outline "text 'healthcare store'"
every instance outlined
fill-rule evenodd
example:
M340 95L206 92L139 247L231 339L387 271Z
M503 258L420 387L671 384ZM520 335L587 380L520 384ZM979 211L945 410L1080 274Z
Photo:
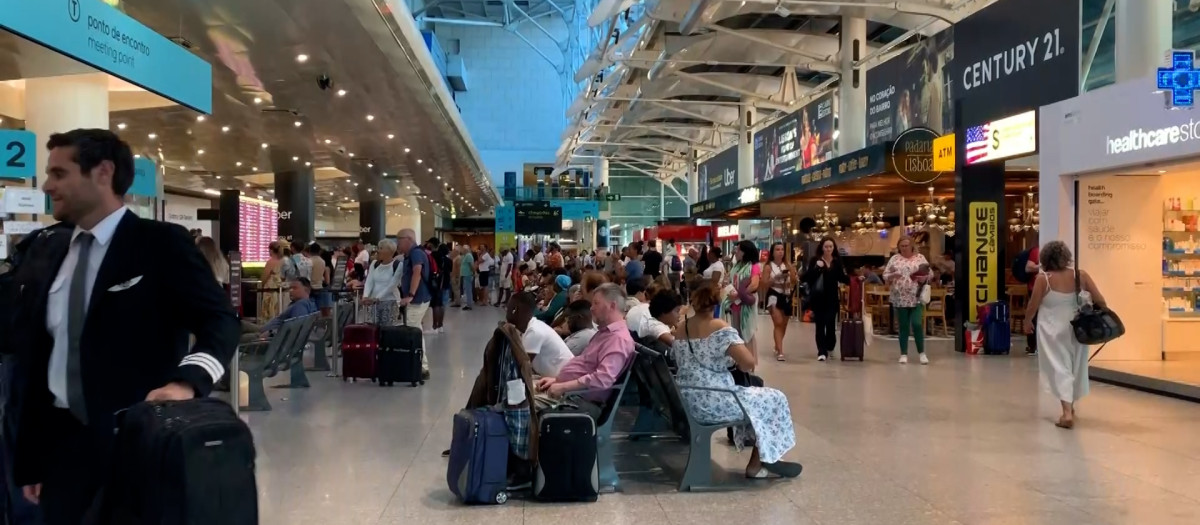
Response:
M1077 266L1091 273L1108 304L1125 322L1126 335L1108 344L1091 364L1091 377L1189 397L1200 397L1200 113L1170 107L1165 94L1157 90L1154 77L1105 87L1043 108L1040 126L1041 156L1041 241L1062 240L1076 253Z

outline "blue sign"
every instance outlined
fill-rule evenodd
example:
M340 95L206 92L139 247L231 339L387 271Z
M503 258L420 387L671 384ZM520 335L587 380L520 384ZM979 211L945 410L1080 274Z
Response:
M84 63L203 113L212 113L212 67L199 57L100 0L0 0L0 27Z
M588 217L599 218L599 202L590 200L551 200L549 206L562 208L562 219L567 220L582 220Z
M134 180L126 194L132 195L154 197L158 197L157 180L157 168L155 163L151 160L144 157L134 159Z
M1157 69L1157 88L1168 92L1170 105L1177 107L1193 107L1195 90L1200 89L1200 71L1194 68L1195 54L1193 50L1171 52L1171 67Z
M516 232L515 217L515 208L509 204L495 208L495 232Z
M36 175L36 156L38 151L35 134L29 131L15 130L0 130L0 178L9 179L33 179Z

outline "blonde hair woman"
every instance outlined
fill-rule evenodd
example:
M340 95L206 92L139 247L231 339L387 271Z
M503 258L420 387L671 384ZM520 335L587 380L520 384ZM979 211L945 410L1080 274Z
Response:
M908 342L910 334L914 338L921 365L930 363L924 349L924 305L919 296L920 285L927 283L930 275L928 262L923 255L917 252L912 239L905 236L897 240L897 254L891 257L884 270L883 277L890 287L890 301L895 309L899 324L900 364L907 364Z

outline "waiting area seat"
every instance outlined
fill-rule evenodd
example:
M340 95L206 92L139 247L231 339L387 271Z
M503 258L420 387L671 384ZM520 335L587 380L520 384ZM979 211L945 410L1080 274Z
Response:
M305 373L303 362L304 351L319 315L316 313L284 321L273 336L266 340L243 344L239 348L240 355L239 368L247 374L249 380L248 391L248 404L241 409L249 411L265 411L272 410L265 393L264 380L286 370L291 372L291 382L285 387L296 388L308 388L310 384Z

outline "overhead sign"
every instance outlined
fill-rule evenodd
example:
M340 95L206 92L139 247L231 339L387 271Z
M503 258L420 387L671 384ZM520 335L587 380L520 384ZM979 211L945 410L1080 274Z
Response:
M700 163L698 167L698 200L705 200L738 190L737 188L738 153L736 145L727 149Z
M938 178L943 172L935 169L934 160L934 142L939 136L937 132L927 128L912 128L902 133L893 144L891 157L893 169L903 180L915 184L927 184Z
M561 233L563 229L562 219L563 211L561 207L552 206L549 201L525 201L516 203L515 210L515 233L524 235Z
M46 213L46 201L45 196L42 191L35 188L13 187L4 188L3 195L3 212L10 214L42 214Z
M956 170L955 159L955 134L951 133L934 139L933 144L933 166L934 170L944 172L951 172Z
M157 177L158 176L156 163L146 157L134 158L134 179L132 184L127 193L133 195L153 197L157 197L158 193Z
M9 179L32 179L36 177L36 156L38 151L35 134L29 131L17 130L0 130L0 178Z
M1000 270L998 263L998 234L999 228L998 205L993 202L969 202L969 216L968 255L969 307L968 312L976 312L980 306L993 302L998 298L997 283Z
M605 200L610 202L615 201L621 201L621 196L622 195L618 194L609 193L605 195Z
M970 165L990 161L1015 157L1037 152L1037 137L1036 110L984 124L966 129L966 155L965 164Z
M775 178L787 176L796 171L809 168L832 157L833 148L833 97L832 93L810 102L802 108L754 134L754 183L758 184Z
M744 188L739 195L739 204L752 204L758 202L761 198L761 192L759 188L756 187Z
M911 49L872 68L865 74L868 105L866 120L867 145L879 144L894 140L907 129L919 127L929 128L940 134L953 128L953 104L949 97L951 80L948 65L954 54L954 28L950 27L934 36L917 42Z
M210 65L188 50L171 41L101 0L0 0L0 27L95 68L121 78L202 113L212 113L212 74Z
M726 225L717 227L717 238L722 240L730 238L737 238L739 235L739 227L736 225Z
M1043 0L1005 0L992 4L956 24L955 31L954 58L951 67L954 98L973 101L970 107L962 108L962 120L969 122L980 122L1033 109L1078 95L1080 84L1080 2L1076 0L1049 1Z
M1171 107L1192 107L1194 103L1194 92L1200 88L1200 72L1195 67L1195 52L1191 50L1175 50L1170 53L1170 66L1157 69L1157 88L1164 91L1167 104Z

